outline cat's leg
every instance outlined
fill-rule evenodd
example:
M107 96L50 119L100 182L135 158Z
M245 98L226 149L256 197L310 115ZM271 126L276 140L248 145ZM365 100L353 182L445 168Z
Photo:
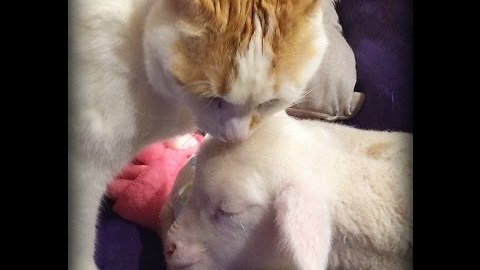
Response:
M92 207L86 207L80 211L76 211L77 217L74 218L74 224L71 226L72 230L69 243L70 247L70 251L69 258L70 258L69 269L74 270L94 270L98 269L94 261L96 230L95 226L98 212L97 208L97 204L93 205L93 201L91 201ZM86 199L83 203L84 204L88 203Z
M98 212L97 207L100 201L89 201L85 199L79 204L83 205L92 204L89 206L82 206L78 211L74 211L73 225L69 226L71 230L69 242L70 249L69 259L70 257L69 269L74 270L97 270L94 260L96 230L95 226Z
M108 174L105 174L105 168L100 164L93 164L93 162L76 162L72 169L72 174L70 175L69 190L69 269L74 270L94 270L98 269L94 261L95 244L96 234L96 225L99 206L104 193L107 180L110 179Z

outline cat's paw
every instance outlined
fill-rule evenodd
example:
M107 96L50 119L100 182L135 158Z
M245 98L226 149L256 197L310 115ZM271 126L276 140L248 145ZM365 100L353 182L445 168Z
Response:
M165 141L166 146L173 149L185 149L194 147L198 145L199 143L196 138L192 135L191 134L187 134L185 135L176 137Z

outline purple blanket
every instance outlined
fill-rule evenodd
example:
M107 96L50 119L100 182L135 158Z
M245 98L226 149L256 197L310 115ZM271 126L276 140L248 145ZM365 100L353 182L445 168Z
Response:
M366 94L365 102L361 111L352 119L344 123L361 128L384 130L396 130L412 132L412 4L410 0L343 0L336 6L346 38L353 49L357 63L358 81L355 89ZM163 260L163 253L160 240L155 234L121 218L112 211L110 203L105 199L98 222L96 261L101 270L155 270L165 269L165 264Z

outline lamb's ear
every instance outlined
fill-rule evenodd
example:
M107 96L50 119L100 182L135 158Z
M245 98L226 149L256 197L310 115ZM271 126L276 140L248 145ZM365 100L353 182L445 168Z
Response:
M331 218L327 199L323 198L307 187L303 187L292 185L288 185L281 189L274 203L276 219L275 221L278 229L281 248L292 260L297 269L308 270L315 270L326 269L329 255L331 238Z

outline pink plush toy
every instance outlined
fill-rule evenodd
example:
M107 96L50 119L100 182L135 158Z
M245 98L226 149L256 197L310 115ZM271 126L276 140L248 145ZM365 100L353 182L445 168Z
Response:
M199 146L203 139L201 135L192 133L184 136L151 144L138 153L128 165L123 168L122 172L111 181L107 186L107 196L113 200L113 210L122 217L152 230L156 231L159 226L159 213L171 190L179 171L198 150Z

